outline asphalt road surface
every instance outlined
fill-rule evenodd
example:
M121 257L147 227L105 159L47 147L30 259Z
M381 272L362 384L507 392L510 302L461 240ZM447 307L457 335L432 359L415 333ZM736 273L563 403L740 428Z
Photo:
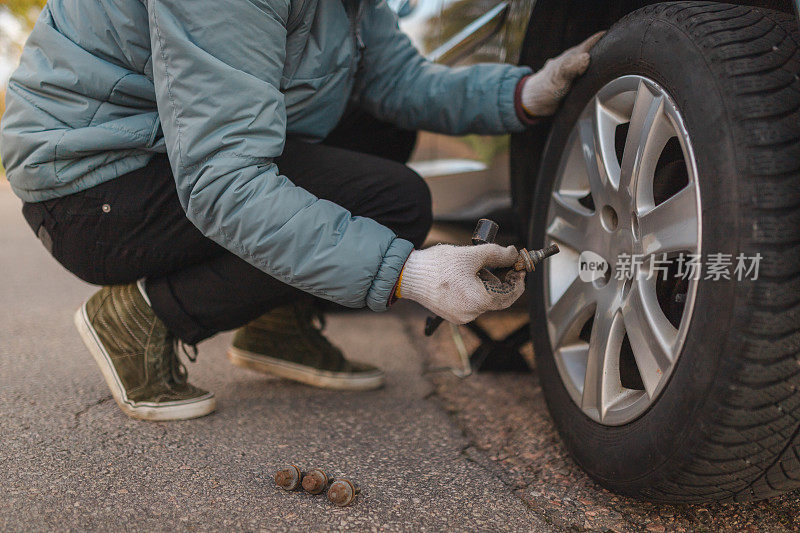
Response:
M71 276L48 256L20 215L18 202L0 181L0 422L0 530L218 530L222 529L337 530L637 530L748 528L763 530L797 527L798 499L791 497L745 506L710 506L683 508L649 505L618 498L593 485L565 454L547 416L535 375L476 376L463 381L443 375L424 374L431 358L448 358L447 327L431 341L419 338L422 311L406 305L382 315L363 311L329 317L328 334L355 359L374 362L388 371L387 388L370 393L341 393L321 391L232 367L223 356L230 336L225 333L201 345L198 363L188 365L192 381L217 393L219 411L210 417L186 422L153 423L130 420L117 409L99 372L72 326L72 312L95 290ZM287 463L321 467L360 483L363 492L352 508L334 508L324 498L280 491L272 482L273 471Z

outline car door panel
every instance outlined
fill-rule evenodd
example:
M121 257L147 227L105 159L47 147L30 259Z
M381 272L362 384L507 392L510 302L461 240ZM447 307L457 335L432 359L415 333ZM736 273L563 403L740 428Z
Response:
M471 220L510 205L508 162L508 136L492 136L472 135L453 137L424 132L420 136L419 144L410 165L421 174L431 188L435 219L443 221ZM507 36L504 27L513 2L501 0L441 0L440 16L436 30L423 38L425 51L431 60L454 66L467 65L485 62L505 62L508 56L506 45Z

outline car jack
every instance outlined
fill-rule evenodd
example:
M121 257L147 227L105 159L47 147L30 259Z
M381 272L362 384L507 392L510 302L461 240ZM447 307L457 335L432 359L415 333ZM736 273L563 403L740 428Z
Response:
M530 339L529 324L525 323L502 339L495 339L483 328L475 322L470 322L464 326L479 338L481 343L471 354L468 350L459 325L449 324L454 345L459 355L460 367L437 367L428 369L428 373L442 372L447 371L462 379L480 371L491 372L531 372L520 350Z

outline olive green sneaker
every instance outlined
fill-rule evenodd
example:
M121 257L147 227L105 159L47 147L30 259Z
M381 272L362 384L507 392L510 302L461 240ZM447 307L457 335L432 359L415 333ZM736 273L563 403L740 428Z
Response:
M228 353L229 360L235 365L293 380L316 387L341 390L369 390L381 387L384 383L384 373L378 368L365 364L348 361L339 349L320 333L324 326L322 316L312 304L303 302L275 309L237 330Z
M75 315L75 324L85 343L98 365L119 407L128 415L134 418L157 421L189 419L206 415L215 410L216 402L213 394L193 386L187 382L187 371L180 362L176 351L177 341L161 320L157 318L136 283L128 285L104 287L80 307Z

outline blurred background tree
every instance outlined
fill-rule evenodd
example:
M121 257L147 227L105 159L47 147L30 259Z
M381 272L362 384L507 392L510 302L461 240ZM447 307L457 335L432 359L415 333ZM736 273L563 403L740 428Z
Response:
M0 6L4 7L28 24L32 23L40 10L44 7L46 0L0 0Z

